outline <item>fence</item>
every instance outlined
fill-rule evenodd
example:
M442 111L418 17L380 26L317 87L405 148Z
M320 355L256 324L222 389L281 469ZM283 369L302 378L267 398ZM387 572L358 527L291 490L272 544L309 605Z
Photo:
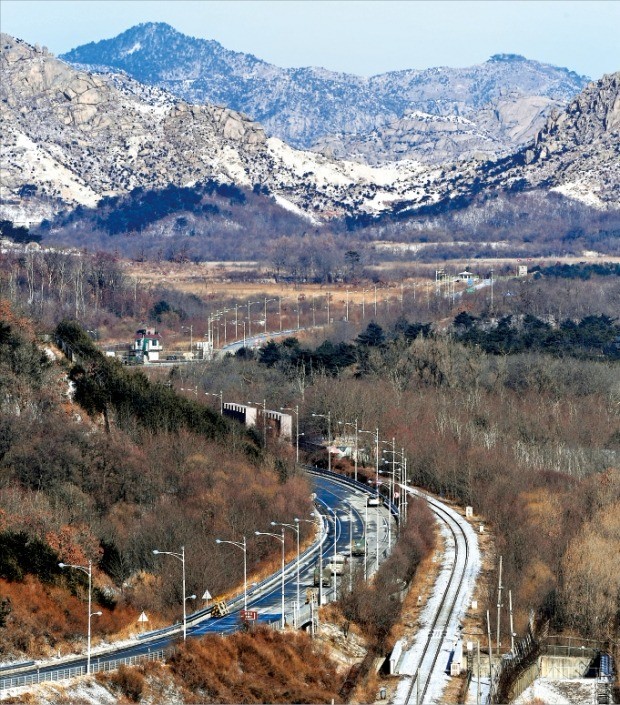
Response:
M0 678L0 691L13 688L67 679L86 675L86 665L68 667L45 671L27 675ZM142 654L99 662L95 659L91 661L90 673L105 672L115 670L124 665L135 665L144 661L162 660L174 652L174 646L168 648Z

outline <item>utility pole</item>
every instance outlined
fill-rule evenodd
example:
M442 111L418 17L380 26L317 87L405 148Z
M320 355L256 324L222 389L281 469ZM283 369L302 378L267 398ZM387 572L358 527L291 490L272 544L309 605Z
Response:
M511 647L511 652L514 656L515 651L514 648L514 633L513 618L513 614L512 599L511 590L509 590L509 605L510 625Z
M500 556L499 570L498 591L497 614L497 633L496 642L497 656L499 660L500 654L500 627L501 611L502 603L501 605L502 587L502 556Z
M488 642L489 664L490 691L492 689L492 652L491 631L489 610L487 610L486 614L487 622Z
M477 643L477 688L476 705L480 705L481 693L481 675L480 652L480 641L478 638Z

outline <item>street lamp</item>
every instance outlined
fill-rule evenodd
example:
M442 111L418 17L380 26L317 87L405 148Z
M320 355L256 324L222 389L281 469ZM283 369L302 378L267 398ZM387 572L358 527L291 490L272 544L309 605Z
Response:
M264 333L267 333L267 303L272 302L277 300L275 299L267 299L265 296L264 303Z
M333 516L334 528L334 553L333 576L334 600L338 599L337 598L337 578L336 571L338 563L337 562L337 516L336 511L325 505L326 510L330 512Z
M297 404L295 408L287 407L281 407L280 410L283 411L287 410L294 411L296 415L296 463L299 464L299 435L300 437L299 430L299 407Z
M338 421L338 423L344 426L354 426L355 430L355 438L354 461L354 478L357 482L358 468L358 421L356 417L354 424L348 422Z
M223 414L223 391L218 392L220 393L213 393L205 392L205 395L209 395L219 397L220 401L220 412L222 416Z
M377 426L375 432L362 430L359 430L359 433L367 433L375 436L375 441L376 447L375 451L376 459L376 489L377 497L380 497L379 486L379 430ZM375 564L376 570L378 570L379 564L379 503L377 503L376 508L376 551Z
M248 611L247 610L247 551L246 536L243 537L243 542L238 542L226 540L215 539L216 544L229 544L235 546L239 548L243 551L244 557L244 610Z
M313 417L320 417L328 419L328 469L331 473L331 452L330 450L332 441L331 438L331 411L328 411L327 415L311 413Z
M349 592L352 593L352 582L353 574L352 569L353 565L352 560L353 525L353 507L350 502L345 502L346 506L348 506L349 512Z
M263 410L263 429L264 445L266 449L267 443L267 436L266 413L266 400L263 400L263 402L256 402L248 401L247 404L252 404L258 406L262 406Z
M284 628L285 620L285 579L284 575L285 557L285 548L284 527L281 530L281 537L280 535L267 532L263 532L255 531L255 535L259 536L262 535L269 536L277 539L282 544L281 573L281 607L282 615L281 622L282 628Z
M289 528L296 532L297 548L297 562L296 567L297 589L297 611L300 607L300 533L299 520L295 517L295 525L271 521L271 525Z
M196 599L195 595L186 596L186 583L185 560L185 550L183 545L181 548L181 553L162 551L155 549L151 552L155 555L170 555L181 561L182 565L182 582L183 604L183 640L186 641L187 628L186 601L189 599Z
M319 598L318 603L320 607L322 604L323 585L322 583L323 561L323 521L322 516L318 511L314 511L309 514L311 516L319 521ZM306 519L301 519L298 521L304 521L315 524L315 521Z
M393 466L392 473L393 487L392 496L393 500L396 499L396 484L399 485L398 500L397 510L398 508L399 521L405 518L403 511L403 492L401 486L406 480L406 456L403 447L400 452L395 450L384 450L383 453L391 453ZM395 468L396 464L395 459L398 455L400 459L398 462L399 471L398 478L398 483L396 481Z
M86 675L90 675L91 651L91 620L92 616L101 616L102 612L100 611L92 612L92 562L90 559L87 566L60 563L58 564L61 569L68 568L73 568L84 572L88 577L88 616L87 639L87 658Z

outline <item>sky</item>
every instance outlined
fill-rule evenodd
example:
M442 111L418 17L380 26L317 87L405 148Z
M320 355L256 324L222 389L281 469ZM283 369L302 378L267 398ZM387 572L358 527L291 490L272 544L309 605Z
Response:
M509 53L563 67L594 79L620 69L620 44L617 37L620 24L620 0L218 0L0 0L0 30L59 54L87 42L110 38L141 22L166 22L187 35L219 41L226 48L250 54L280 67L320 66L332 70L368 76L395 70L420 69L437 66L466 67L486 61L492 54Z

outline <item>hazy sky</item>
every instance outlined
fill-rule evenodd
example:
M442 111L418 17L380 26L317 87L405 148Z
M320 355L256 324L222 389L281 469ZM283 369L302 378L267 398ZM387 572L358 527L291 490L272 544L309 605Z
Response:
M0 0L0 29L29 42L47 46L55 55L87 42L111 37L140 22L162 21L189 35L216 40L227 48L249 53L281 67L318 66L367 76L392 70L438 66L462 67L482 62L495 53L514 53L569 69L594 78L620 69L620 1L612 0L514 0L458 1L371 0Z

